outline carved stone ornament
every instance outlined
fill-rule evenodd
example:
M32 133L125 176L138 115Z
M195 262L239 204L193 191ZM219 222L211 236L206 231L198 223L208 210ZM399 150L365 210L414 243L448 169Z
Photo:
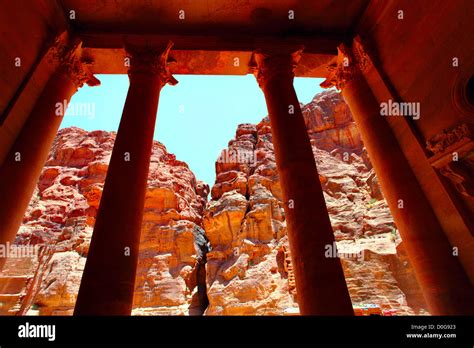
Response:
M260 87L263 88L268 81L277 76L285 75L293 79L299 60L300 61L304 47L299 47L290 51L284 52L277 50L258 50L253 53L250 65L250 70L255 76Z
M469 169L469 165L463 161L453 162L441 168L440 169L440 173L449 179L460 194L465 197L472 198L474 197L474 182L472 174Z
M319 85L323 88L328 88L335 87L339 90L343 89L346 84L352 79L355 73L354 60L349 48L345 44L341 44L338 48L338 54L336 60L330 63L327 67L329 73L327 79Z
M447 148L459 143L472 140L472 132L467 124L461 124L449 130L444 130L429 139L426 144L427 149L435 154L439 154L445 152Z
M473 134L472 130L468 124L461 124L449 130L444 130L431 138L427 142L427 149L435 154L428 159L432 166L440 171L438 172L449 179L460 194L471 199L474 197L474 147Z
M357 66L362 73L364 73L369 67L372 63L371 59L367 51L366 45L361 41L363 40L359 37L361 36L356 36L353 41L352 52Z
M169 70L169 64L177 61L169 55L171 49L173 45L173 42L169 41L165 48L157 46L139 46L127 45L126 48L127 55L130 59L131 64L130 65L129 74L148 74L159 75L160 80L163 85L168 84L175 85L179 82L174 78Z
M100 81L91 73L87 66L88 64L81 60L82 44L81 40L77 38L72 38L65 32L56 38L50 50L49 54L51 58L59 63L59 67L74 84L78 88L82 87L84 83L88 84L90 86L95 86L100 85Z

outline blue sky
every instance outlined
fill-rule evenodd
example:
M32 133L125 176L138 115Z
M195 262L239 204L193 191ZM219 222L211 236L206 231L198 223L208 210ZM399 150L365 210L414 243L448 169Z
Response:
M180 83L175 86L165 86L161 91L154 139L162 142L170 153L174 153L178 159L187 163L198 179L202 180L212 186L215 179L215 162L221 151L235 135L237 125L241 123L258 123L267 113L264 97L253 76L174 75ZM129 84L127 75L98 75L102 86L94 87L83 86L72 98L70 108L63 120L61 128L76 126L89 131L96 130L117 131ZM312 100L314 95L322 91L318 84L323 80L310 78L296 78L294 84L300 102L307 103ZM81 105L90 108L75 114L75 107Z

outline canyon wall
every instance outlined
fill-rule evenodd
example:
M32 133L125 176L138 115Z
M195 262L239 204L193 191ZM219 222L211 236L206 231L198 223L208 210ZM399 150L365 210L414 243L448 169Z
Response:
M235 137L216 162L216 181L210 193L207 185L197 180L186 164L177 160L160 142L154 142L146 199L133 311L133 315L298 315L297 295L286 233L285 219L268 118L264 118L258 125L244 124L238 126ZM0 277L0 314L15 315L70 315L73 310L116 133L101 131L87 132L76 127L59 131L15 242L17 246L35 245L38 249L34 257L9 259ZM302 108L336 238L352 300L355 306L370 304L401 314L426 314L426 307L401 241L349 110L339 93L326 90ZM330 245L328 257L336 251Z
M212 188L210 201L204 215L203 225L212 248L207 257L207 275L209 306L206 311L206 315L290 315L298 313L297 296L289 251L282 197L275 160L269 118L264 118L258 125L243 124L238 127L235 137L223 151L216 164L217 181ZM316 96L312 102L302 107L329 213L336 239L352 301L355 306L376 305L382 310L403 314L426 313L425 305L394 223L349 110L339 93L327 91ZM334 255L336 247L328 248L329 257Z
M101 131L88 132L77 128L67 128L59 131L16 239L16 245L35 245L40 246L37 258L12 258L8 260L0 279L1 314L67 315L72 313L77 295L110 158L116 133ZM208 243L201 225L202 215L206 204L209 187L196 179L185 163L177 160L174 155L168 153L163 145L155 141L153 145L145 207L134 301L134 314L141 315L170 314L201 314L206 304L202 294L205 281L205 270L204 266Z

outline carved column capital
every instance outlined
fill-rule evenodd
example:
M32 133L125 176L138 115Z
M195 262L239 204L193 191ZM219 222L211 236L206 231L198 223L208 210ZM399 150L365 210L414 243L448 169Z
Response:
M130 66L128 73L130 75L137 74L158 75L162 85L170 84L171 85L175 85L179 82L174 78L169 70L169 64L177 61L169 55L171 49L174 44L169 40L165 48L158 46L138 46L128 45L126 46L127 58L129 58Z
M65 74L75 85L78 88L82 87L85 83L91 86L95 86L100 85L100 81L91 73L88 67L88 63L82 59L82 43L80 39L73 37L72 39L66 32L55 38L55 39L50 51L50 58L59 63L59 67Z
M342 43L337 49L338 53L337 57L327 67L329 72L328 76L325 81L319 85L323 88L327 88L336 87L339 91L352 79L354 74L356 73L355 69L354 60L349 47Z
M301 58L304 47L301 46L290 51L286 51L265 49L266 50L261 49L257 50L253 53L249 67L255 76L260 87L263 88L272 78L279 76L285 76L291 79L294 78L295 71L299 61Z
M365 73L372 64L372 61L367 51L366 47L359 36L358 36L353 39L352 47L349 47L345 44L341 44L338 48L338 55L327 67L329 73L327 79L319 86L326 88L336 87L338 90L342 90L346 84L358 74Z

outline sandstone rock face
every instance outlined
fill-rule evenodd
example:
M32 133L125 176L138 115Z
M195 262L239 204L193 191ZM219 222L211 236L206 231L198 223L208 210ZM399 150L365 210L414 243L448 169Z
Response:
M273 149L269 119L265 118L258 125L244 124L238 127L235 139L231 140L227 149L223 151L216 164L216 182L212 189L212 198L204 214L203 225L211 245L207 258L207 277L209 306L206 311L206 315L289 315L298 313L297 296L289 251L281 192ZM338 92L327 91L315 96L312 102L302 108L319 173L339 252L343 260L343 266L353 305L374 304L386 310L394 310L399 314L426 313L426 307L403 248L402 243L367 156L349 110Z
M16 285L16 299L0 308L3 314L30 314L51 315L71 314L75 303L85 262L116 133L100 131L87 132L77 128L69 128L59 131L17 237L16 244L21 245L32 244L41 246L38 258L9 259L2 274L5 283L22 283ZM208 243L201 225L202 215L206 204L209 187L196 179L185 163L178 161L162 144L154 142L145 206L134 302L134 314L199 314L203 311L197 288L204 284L203 270Z
M356 153L360 155L363 146L360 135L358 131L347 104L342 99L339 93L335 93L331 89L316 95L311 102L303 106L302 109L309 135L315 145L320 149L328 151L338 150L343 150Z
M271 128L267 117L258 124L242 124L237 128L236 136L222 152L216 163L216 182L212 188L196 179L185 163L178 160L160 143L154 142L146 196L133 313L139 315L298 315L297 295L287 236L281 189L273 150ZM9 259L0 275L0 314L45 315L71 315L76 300L116 133L100 131L88 132L75 127L59 131L16 239L15 246L35 246L35 257ZM386 310L395 310L397 314L426 314L426 307L403 246L350 112L339 93L327 91L315 96L312 102L302 107L329 213L353 304L374 304Z

